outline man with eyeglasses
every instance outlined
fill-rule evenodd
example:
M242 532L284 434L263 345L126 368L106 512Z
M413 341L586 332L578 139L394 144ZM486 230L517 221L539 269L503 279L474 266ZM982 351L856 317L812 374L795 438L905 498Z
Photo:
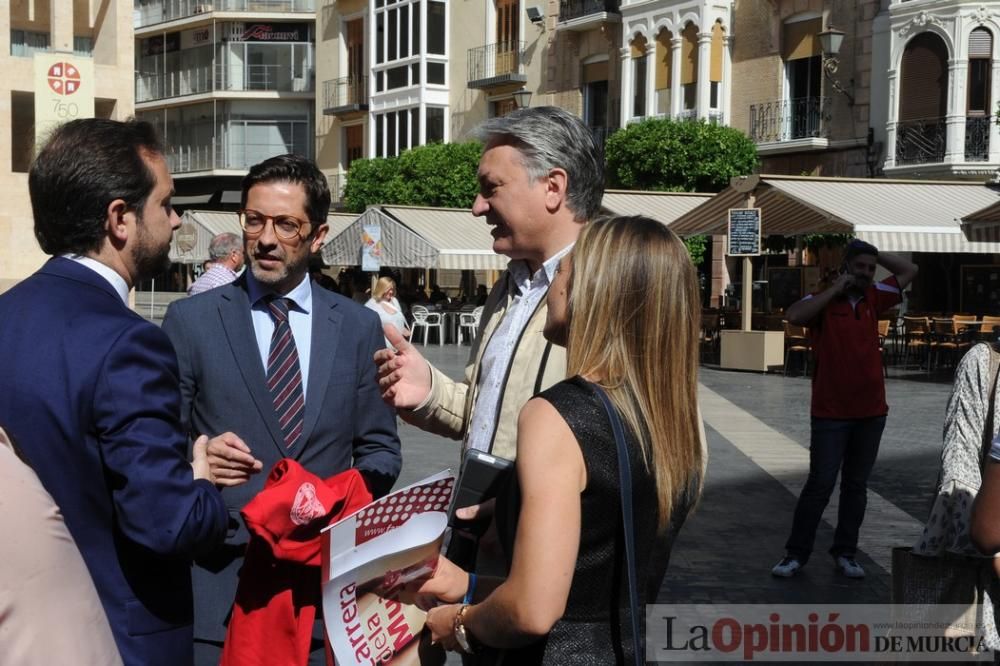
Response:
M263 488L266 472L282 458L291 457L322 479L352 467L360 471L374 496L389 492L401 468L400 448L393 411L382 401L371 357L385 345L379 318L370 310L312 283L308 276L309 256L319 250L326 235L330 195L326 179L313 162L303 157L284 154L253 166L243 181L240 219L248 270L233 283L171 304L162 326L174 344L180 367L183 423L192 436L233 430L247 443L209 447L209 459L232 519L225 546L194 569L196 664L217 664L249 534L239 518L239 510ZM322 663L322 626L316 624L311 662Z

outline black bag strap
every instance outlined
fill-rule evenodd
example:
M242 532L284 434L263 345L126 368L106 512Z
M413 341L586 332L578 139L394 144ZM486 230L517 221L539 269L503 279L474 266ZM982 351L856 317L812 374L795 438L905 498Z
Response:
M618 456L626 565L629 593L630 611L635 664L639 666L644 663L643 654L643 647L640 643L638 590L637 590L633 517L632 508L632 490L630 462L622 422L610 399L601 387L591 382L594 391L603 403L608 415L617 446Z

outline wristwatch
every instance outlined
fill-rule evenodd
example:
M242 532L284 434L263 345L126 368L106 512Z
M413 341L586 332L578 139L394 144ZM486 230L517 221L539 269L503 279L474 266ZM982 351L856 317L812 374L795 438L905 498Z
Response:
M456 615L454 621L454 632L457 643L464 653L471 654L475 652L473 644L473 639L471 633L467 631L463 623L463 618L464 614L469 607L466 603L459 611Z

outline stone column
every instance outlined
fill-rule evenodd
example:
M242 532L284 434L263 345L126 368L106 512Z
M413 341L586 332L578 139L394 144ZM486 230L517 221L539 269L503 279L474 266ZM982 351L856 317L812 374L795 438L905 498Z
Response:
M697 93L696 109L698 119L708 119L710 104L710 72L712 32L698 32L698 52L697 83L696 87Z
M671 63L671 107L670 111L671 117L676 118L679 116L682 109L682 101L683 95L681 83L681 48L683 40L682 36L676 35L671 38L671 48L672 52Z
M633 114L633 98L632 94L633 84L633 66L630 48L624 47L619 50L620 60L620 88L621 92L620 115L620 127L626 127Z
M898 71L890 68L887 72L887 88L888 100L887 113L886 136L885 157L884 168L890 168L896 166L895 156L896 152L898 108L897 100L898 80Z
M722 114L722 124L730 124L730 120L732 116L731 104L732 84L732 36L726 35L723 39L723 64L722 81L720 84L720 111Z
M656 115L657 109L656 101L655 72L656 63L655 58L655 40L651 40L648 44L647 52L644 57L646 64L645 117L652 117Z
M968 74L968 61L964 59L956 59L948 61L948 106L946 120L946 138L944 163L965 162L966 85Z
M55 51L73 52L74 25L73 3L68 3L63 0L50 0L50 48Z
M993 59L991 63L990 82L990 88L991 96L989 102L990 106L989 127L989 155L988 159L989 163L994 164L1000 163L1000 125L997 124L997 116L994 112L997 108L997 98L1000 93L1000 59Z

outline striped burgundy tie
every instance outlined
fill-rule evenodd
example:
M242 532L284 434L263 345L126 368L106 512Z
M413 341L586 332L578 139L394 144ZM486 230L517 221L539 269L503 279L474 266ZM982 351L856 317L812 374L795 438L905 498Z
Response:
M302 386L302 378L297 350L288 320L289 300L284 298L276 298L268 302L269 311L275 323L274 331L271 338L267 369L267 383L284 438L285 446L289 448L295 445L301 435L303 426L304 396Z

